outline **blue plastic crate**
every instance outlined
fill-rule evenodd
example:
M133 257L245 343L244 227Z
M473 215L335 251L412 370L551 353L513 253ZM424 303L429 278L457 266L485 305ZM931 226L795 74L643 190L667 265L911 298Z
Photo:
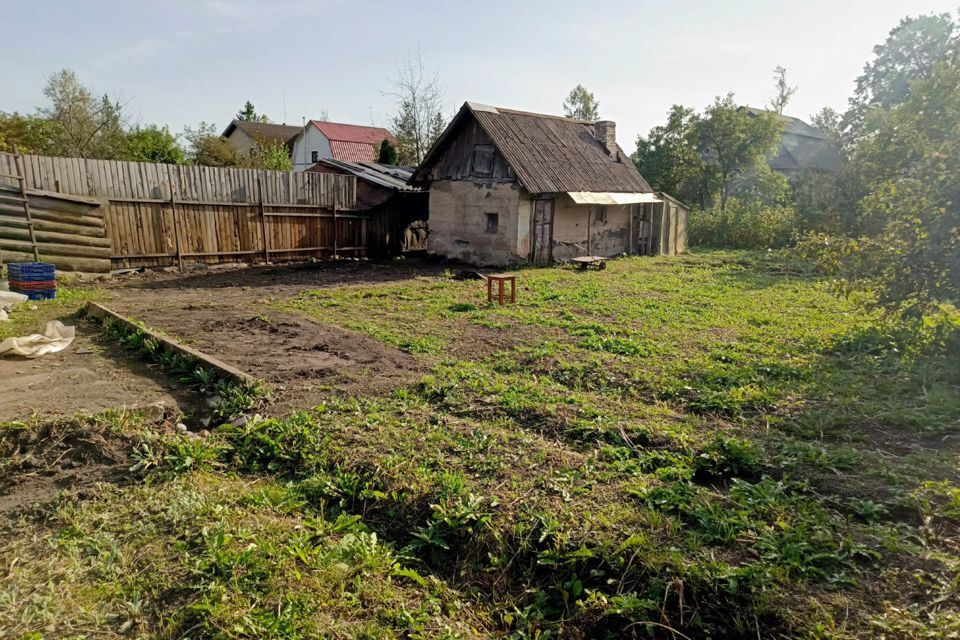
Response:
M27 296L29 300L52 300L56 298L56 290L41 290L37 291L24 291L18 292Z
M55 280L56 276L55 265L51 263L31 262L26 263L12 263L8 264L8 279L25 282L34 281L46 281Z

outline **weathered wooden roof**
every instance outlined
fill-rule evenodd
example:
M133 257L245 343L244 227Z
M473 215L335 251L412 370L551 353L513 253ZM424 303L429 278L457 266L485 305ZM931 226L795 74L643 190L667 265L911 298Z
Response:
M227 127L221 136L228 137L236 129L240 129L256 140L270 143L276 141L286 145L297 135L302 131L302 127L296 126L240 120L234 119Z
M619 192L644 193L653 191L636 169L631 159L620 147L612 154L595 138L593 123L561 117L493 107L466 102L415 172L412 182L425 181L429 169L469 117L474 118L490 138L526 190L533 194L568 192Z

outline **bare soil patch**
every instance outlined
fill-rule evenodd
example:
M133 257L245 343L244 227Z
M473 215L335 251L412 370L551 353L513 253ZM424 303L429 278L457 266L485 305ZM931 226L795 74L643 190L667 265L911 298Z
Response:
M117 287L155 291L171 290L177 299L197 298L204 299L212 292L217 291L256 297L291 297L304 290L359 284L373 284L406 280L421 276L435 276L462 268L457 263L420 257L399 260L346 260L284 265L220 265L183 273L152 271L111 280Z
M268 305L272 301L289 299L306 290L362 283L376 283L439 274L449 265L422 259L383 262L328 262L277 267L265 266L203 271L193 274L150 273L130 276L117 290L118 296L108 304L113 309L271 384L275 391L269 412L278 414L318 405L333 394L370 395L386 393L419 377L423 367L414 356L357 332L317 323L296 315L272 310Z
M80 414L89 415L108 409L133 409L160 402L174 411L189 411L194 402L185 386L154 370L116 345L98 343L95 328L81 323L77 327L77 337L67 350L33 359L14 357L0 357L0 420L22 420L35 417L56 419ZM75 320L64 318L65 322L75 324Z
M218 304L188 304L179 308L169 304L160 309L142 309L130 315L144 323L269 383L274 390L270 413L282 413L318 405L332 394L368 395L387 392L418 375L421 366L413 356L358 333L312 322L294 315L264 309L256 316L257 309L240 303Z
M6 427L0 433L0 518L7 517L52 500L62 493L83 498L83 492L100 482L120 483L129 475L131 445L126 439L101 426L93 426L72 422L68 423L50 423L23 428Z

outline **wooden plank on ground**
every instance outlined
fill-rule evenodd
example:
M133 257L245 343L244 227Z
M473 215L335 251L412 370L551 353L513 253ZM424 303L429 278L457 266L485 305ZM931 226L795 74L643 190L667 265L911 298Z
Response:
M141 326L105 306L89 301L86 306L86 313L90 316L102 321L109 319L115 321L128 330L143 331L152 339L161 345L161 349L192 357L201 361L205 366L213 369L222 377L244 385L252 386L257 382L255 378L239 369L216 358L149 329Z

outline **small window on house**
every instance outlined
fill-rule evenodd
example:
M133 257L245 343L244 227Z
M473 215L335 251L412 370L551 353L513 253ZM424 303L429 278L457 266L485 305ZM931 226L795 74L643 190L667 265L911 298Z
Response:
M495 153L493 145L483 144L477 144L474 149L472 175L479 177L491 177L493 173L494 157Z
M311 152L311 161L315 163L319 161L319 152L315 150Z
M487 233L494 234L498 232L499 218L499 213L485 213L485 232Z
M594 218L595 222L602 223L607 223L607 210L606 206L600 206L596 207Z

